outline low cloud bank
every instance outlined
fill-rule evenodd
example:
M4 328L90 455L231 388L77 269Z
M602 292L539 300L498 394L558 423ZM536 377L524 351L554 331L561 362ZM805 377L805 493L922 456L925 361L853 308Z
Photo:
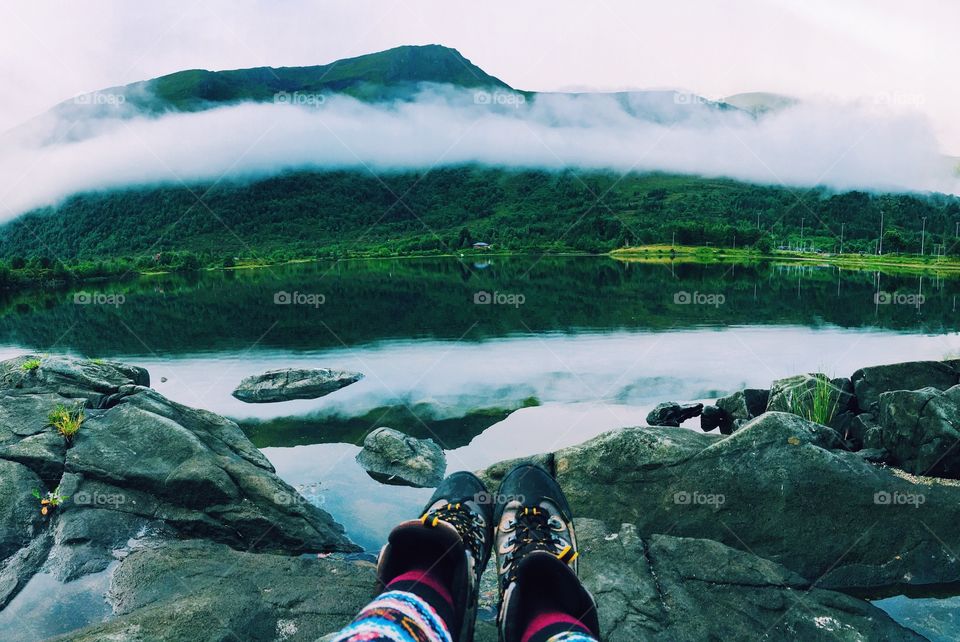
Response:
M24 129L7 136L0 151L0 220L8 220L31 208L55 203L76 192L154 184L258 178L297 168L353 168L376 173L473 163L512 168L524 168L678 172L800 187L823 185L838 189L959 192L960 182L939 149L931 127L919 113L872 104L801 104L756 118L737 110L722 109L693 97L664 92L623 95L541 95L527 100L522 94L477 92L429 86L411 100L372 105L345 96L279 95L273 103L248 103L191 113L170 113L157 117L131 116L129 105L102 105L83 120L68 120L56 110Z

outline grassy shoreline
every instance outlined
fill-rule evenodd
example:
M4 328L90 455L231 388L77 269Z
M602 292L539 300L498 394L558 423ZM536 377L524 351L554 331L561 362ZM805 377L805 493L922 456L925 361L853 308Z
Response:
M801 263L832 266L846 269L876 271L891 273L960 273L960 258L925 256L906 254L891 255L831 254L818 254L776 250L766 253L761 253L752 249L738 249L697 246L672 246L664 244L629 247L612 251L608 254L616 260L639 263L667 263L674 262L707 264L712 263L745 263L768 262L787 264Z

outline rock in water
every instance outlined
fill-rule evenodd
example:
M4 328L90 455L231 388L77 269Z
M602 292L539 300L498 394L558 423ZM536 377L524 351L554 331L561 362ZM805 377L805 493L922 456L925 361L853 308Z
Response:
M864 411L878 413L881 393L899 390L917 390L930 387L940 390L946 390L960 383L956 367L960 366L960 362L916 361L870 367L857 370L851 378L854 386L859 407Z
M248 403L268 403L299 399L313 399L327 395L362 379L363 374L329 369L282 369L268 371L260 375L256 375L245 378L232 393L235 398Z
M356 457L356 461L374 478L386 483L423 487L436 487L444 477L446 466L446 459L443 450L431 439L415 439L391 428L381 427L373 431L365 438L363 447Z
M703 403L687 404L680 404L676 402L665 402L657 405L647 416L647 423L652 426L666 426L677 427L685 420L699 416L703 410Z
M879 397L880 421L880 439L882 447L890 453L890 463L914 474L960 479L960 450L957 446L960 441L960 384L942 392L933 387L912 391L902 390L882 393Z

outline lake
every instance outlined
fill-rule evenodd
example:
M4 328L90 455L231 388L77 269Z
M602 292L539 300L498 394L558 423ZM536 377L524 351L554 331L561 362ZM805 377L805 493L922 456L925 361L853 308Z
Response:
M0 300L0 358L25 352L60 353L128 361L149 369L153 387L174 400L234 418L274 465L279 475L343 523L351 537L367 551L377 551L392 525L417 513L431 490L381 485L353 461L367 432L388 425L417 437L432 437L446 449L449 470L475 470L494 462L575 444L613 428L643 424L647 412L660 401L711 400L743 387L768 387L772 379L809 370L847 377L861 366L914 359L939 359L960 354L960 279L854 272L814 265L723 265L622 263L606 257L488 257L481 263L449 258L317 262L259 269L148 276L120 283L89 284L80 289L16 295ZM251 405L230 397L242 377L284 367L331 367L363 372L364 380L322 399ZM932 609L916 609L916 600L893 597L882 605L917 626Z

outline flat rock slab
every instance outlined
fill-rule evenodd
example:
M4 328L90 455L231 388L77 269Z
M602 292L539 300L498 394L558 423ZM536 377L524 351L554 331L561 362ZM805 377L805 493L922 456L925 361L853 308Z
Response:
M300 399L312 399L322 397L363 379L363 374L329 369L279 369L244 378L232 393L235 398L248 403L269 403Z

